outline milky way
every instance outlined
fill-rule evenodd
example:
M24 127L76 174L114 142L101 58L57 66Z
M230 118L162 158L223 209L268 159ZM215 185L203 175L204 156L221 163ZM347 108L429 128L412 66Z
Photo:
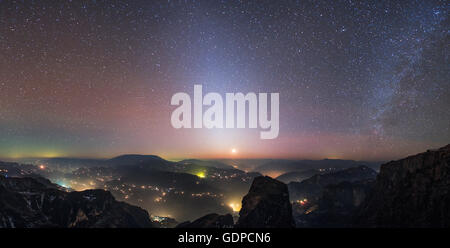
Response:
M393 159L450 143L449 1L273 1L0 1L0 157L61 156L107 157L123 153L157 154L167 158L204 157L344 158L370 160ZM242 129L218 130L174 130L170 124L170 115L174 108L170 103L171 95L181 91L193 94L193 84L202 84L205 92L280 92L280 135L276 140L260 141L258 130ZM231 155L232 147L240 151Z

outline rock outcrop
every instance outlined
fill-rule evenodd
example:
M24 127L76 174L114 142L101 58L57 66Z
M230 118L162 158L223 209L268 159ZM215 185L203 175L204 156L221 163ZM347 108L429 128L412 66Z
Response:
M288 190L286 184L266 176L266 177L261 176L255 178L248 193L242 200L242 207L239 213L239 218L235 227L242 228L290 228L295 226L292 215L292 211Z
M133 227L153 227L152 223L147 212L139 207L133 206L126 203L116 201L110 192L102 190L88 190L80 192L66 192L59 189L46 179L26 178L7 178L0 175L0 227L13 228L65 227L73 228L110 227L130 228Z
M450 145L437 150L430 150L426 152L400 160L390 162L381 166L380 172L377 178L375 187L371 195L362 205L357 217L356 225L360 226L377 227L450 227Z

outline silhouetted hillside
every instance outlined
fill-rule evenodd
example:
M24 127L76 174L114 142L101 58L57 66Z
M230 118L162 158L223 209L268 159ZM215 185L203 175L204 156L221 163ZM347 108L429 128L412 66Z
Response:
M300 182L313 176L318 174L322 174L326 173L325 170L321 171L322 170L310 169L312 170L308 170L299 172L298 171L290 172L283 174L275 178L275 179L285 183L287 184L291 182Z
M325 171L340 170L355 167L362 165L364 165L377 171L381 163L377 162L371 162L348 160L333 159L315 160L286 160L274 159L267 162L255 168L254 170L262 174L276 177L283 174L290 172L300 172L310 170L327 170Z

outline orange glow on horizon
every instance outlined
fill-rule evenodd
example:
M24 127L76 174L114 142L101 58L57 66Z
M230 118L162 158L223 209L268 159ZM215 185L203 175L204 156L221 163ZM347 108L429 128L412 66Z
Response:
M233 212L239 212L241 208L241 204L239 203L233 203L235 202L231 203L230 202L229 207L232 208Z

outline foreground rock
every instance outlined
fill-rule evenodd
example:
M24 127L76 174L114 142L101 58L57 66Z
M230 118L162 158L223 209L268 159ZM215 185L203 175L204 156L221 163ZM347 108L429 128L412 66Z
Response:
M209 214L196 220L192 222L185 222L178 225L177 228L229 228L233 227L234 223L233 218L230 214L222 215L217 214L213 213L214 214Z
M288 190L286 184L266 176L266 177L261 176L255 178L250 189L248 194L243 198L242 207L239 213L239 219L235 227L242 228L290 228L295 226L292 216L292 211Z
M90 227L107 228L117 227L122 228L149 227L153 227L152 223L147 212L139 207L133 206L126 203L116 201L110 192L102 190L88 190L80 192L68 192L62 191L45 179L38 180L34 178L7 178L0 175L0 227L7 228L28 228L51 227L90 228Z
M374 227L450 227L450 144L440 149L429 151L397 161L390 162L381 166L380 173L377 178L374 190L370 197L362 204L356 223L356 225Z

